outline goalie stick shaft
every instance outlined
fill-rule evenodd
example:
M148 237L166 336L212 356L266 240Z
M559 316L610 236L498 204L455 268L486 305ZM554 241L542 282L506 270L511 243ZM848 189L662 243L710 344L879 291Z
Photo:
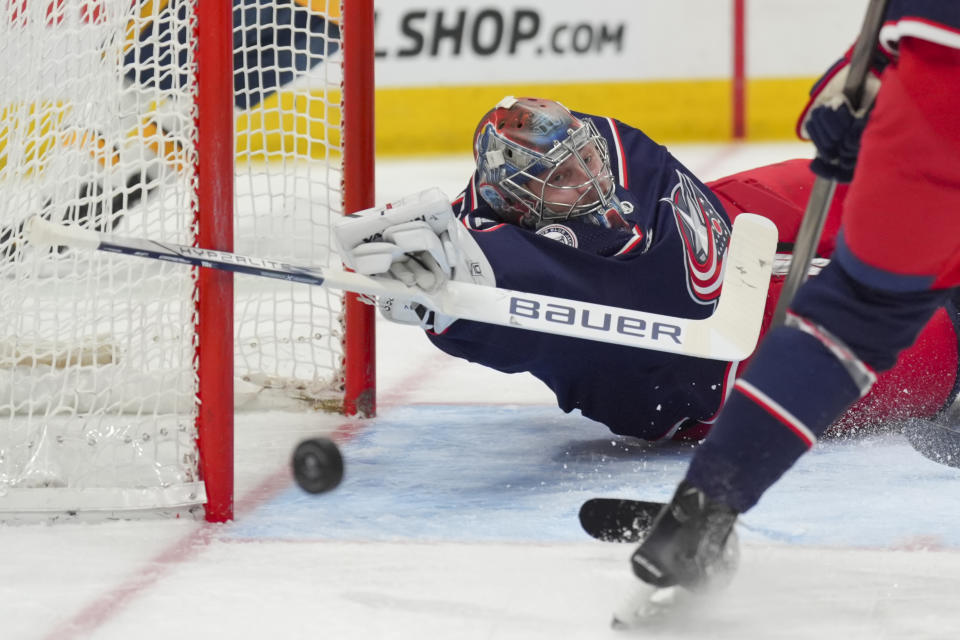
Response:
M24 229L30 241L40 244L72 246L303 283L369 295L393 297L417 303L450 317L570 337L725 361L741 361L751 354L758 339L777 238L776 226L768 220L757 215L743 214L737 217L726 258L724 284L716 311L709 317L697 320L449 280L438 292L429 293L388 278L377 278L340 270L303 265L178 244L123 237L54 224L34 215Z
M771 326L783 325L787 310L799 288L806 279L810 265L823 230L827 214L833 199L837 180L816 176L797 236L790 265L774 313ZM860 107L871 60L879 40L879 32L882 25L888 0L871 0L858 38L851 56L848 74L842 91L855 112Z

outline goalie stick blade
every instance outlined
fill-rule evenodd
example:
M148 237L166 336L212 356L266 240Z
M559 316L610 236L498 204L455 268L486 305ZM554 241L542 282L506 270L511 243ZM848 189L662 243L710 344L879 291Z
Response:
M24 233L31 242L84 248L303 283L373 296L388 296L409 301L454 318L688 356L729 361L741 361L752 353L758 339L777 239L777 229L770 220L751 214L742 214L736 218L724 268L726 277L716 310L710 317L697 320L449 280L438 292L430 293L385 277L370 277L351 272L303 265L180 244L125 237L51 223L35 216L25 225Z
M925 457L937 463L952 467L960 468L960 427L940 423L934 421L917 418L906 423L903 428L903 433L910 445Z
M604 542L633 543L640 542L652 526L653 522L666 503L613 498L592 498L583 503L579 512L579 520L582 528L589 535Z

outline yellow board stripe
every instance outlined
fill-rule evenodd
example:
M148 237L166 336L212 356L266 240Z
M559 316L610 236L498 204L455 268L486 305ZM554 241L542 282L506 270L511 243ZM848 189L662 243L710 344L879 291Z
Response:
M376 90L376 148L378 155L411 155L470 152L474 128L484 113L506 95L551 97L576 110L612 116L638 128L658 142L726 141L732 139L731 82L724 80L478 86L474 87L388 88ZM268 100L261 107L238 117L238 150L265 153L294 148L315 158L323 157L338 140L326 140L323 127L316 121L325 117L338 117L339 92L328 96L318 91L307 93L283 93ZM751 79L747 91L747 140L794 140L794 124L815 78ZM295 110L280 117L276 105ZM298 137L309 131L314 140Z
M326 95L322 92L280 92L272 95L255 108L238 113L236 119L236 151L244 157L259 160L279 159L282 154L293 153L302 158L322 159L338 153L340 145L340 93L339 89Z
M730 82L721 80L581 84L507 85L480 87L383 88L376 91L376 148L378 155L415 155L470 152L475 124L487 110L505 95L531 95L552 97L577 110L613 116L642 130L659 143L708 141L719 142L731 140ZM338 129L327 129L325 121L336 127L340 122L339 92L289 91L273 95L257 108L237 114L237 153L265 161L293 151L301 158L322 159L336 154L340 144ZM800 112L814 78L751 79L747 92L747 140L793 140L796 115ZM27 126L30 143L26 159L37 161L54 141L53 133L63 114L64 106L53 103L33 106L25 113L14 105L0 106L0 181L6 160L4 149L10 130Z

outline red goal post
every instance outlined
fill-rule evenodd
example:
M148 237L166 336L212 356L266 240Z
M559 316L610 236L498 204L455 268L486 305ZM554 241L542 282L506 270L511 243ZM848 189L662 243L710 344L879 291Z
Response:
M209 269L199 272L198 348L199 397L198 434L202 475L207 486L206 519L220 522L233 517L233 376L220 375L227 362L233 363L233 339L220 328L233 325L232 274ZM343 78L341 91L342 205L344 215L374 206L375 179L374 100L374 13L372 0L339 0ZM231 8L225 2L200 2L199 27L206 37L198 39L199 56L198 79L198 144L202 160L199 172L199 211L232 211L233 181L217 178L233 175L233 125L219 115L232 109L233 27ZM343 414L372 417L376 411L375 329L373 307L359 301L356 294L345 293L343 312ZM198 246L233 251L233 215L210 218L199 217ZM323 0L302 1L316 11L331 13ZM207 37L213 31L221 37Z
M342 0L344 78L342 103L343 123L343 212L348 214L375 206L375 123L374 32L374 9L372 0ZM372 306L359 302L355 294L347 293L345 308L346 335L344 383L345 387L344 414L373 416L376 412L374 312Z

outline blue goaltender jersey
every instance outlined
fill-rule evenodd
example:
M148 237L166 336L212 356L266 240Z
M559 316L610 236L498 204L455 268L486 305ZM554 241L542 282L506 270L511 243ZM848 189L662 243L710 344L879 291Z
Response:
M613 119L574 113L580 119L592 119L608 144L619 206L604 212L547 225L536 231L498 222L495 212L476 193L476 174L453 206L491 264L497 286L689 318L704 318L713 313L721 288L723 264L730 233L730 221L717 197L661 145L657 144L640 131ZM585 416L603 423L615 433L653 440L672 436L676 431L711 419L719 408L734 368L731 364L459 320L440 335L428 334L435 345L445 352L507 373L530 372L554 391L560 408L567 412L577 409Z

